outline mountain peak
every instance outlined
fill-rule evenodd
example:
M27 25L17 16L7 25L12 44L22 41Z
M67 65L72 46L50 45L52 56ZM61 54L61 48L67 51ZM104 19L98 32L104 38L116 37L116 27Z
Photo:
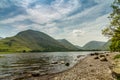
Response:
M78 50L78 48L67 40L65 39L58 39L58 43L59 41L62 45L71 50Z
M40 32L40 31L29 29L27 30L21 32Z
M17 34L17 35L27 33L34 33L38 32L41 33L41 32L29 29L28 30L22 31Z
M3 41L4 43L8 43L8 42L12 44L8 45L9 44L2 45L6 47L7 46L8 46L7 48L8 52L9 50L18 51L64 51L69 49L66 48L62 45L56 40L50 36L42 32L37 31L33 30L26 30L21 32L20 32L16 35L12 37L4 39ZM2 43L0 44L1 46L2 44ZM16 47L16 49L13 48Z
M83 46L83 49L88 50L97 50L101 49L101 47L107 42L97 41L91 41L89 42Z

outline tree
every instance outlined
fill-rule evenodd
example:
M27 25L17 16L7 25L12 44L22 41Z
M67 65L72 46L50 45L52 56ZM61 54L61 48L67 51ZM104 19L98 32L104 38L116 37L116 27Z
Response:
M103 30L102 29L102 34L104 34L106 36L110 37L112 42L110 46L111 51L120 51L120 0L114 0L114 1L111 7L112 7L113 11L110 15L109 17L110 21L110 25Z

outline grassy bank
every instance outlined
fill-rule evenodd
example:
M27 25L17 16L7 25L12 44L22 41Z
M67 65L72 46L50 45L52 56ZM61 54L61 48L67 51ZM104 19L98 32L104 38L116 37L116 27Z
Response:
M117 79L118 80L120 80L120 53L118 54L114 57L114 63L113 72Z

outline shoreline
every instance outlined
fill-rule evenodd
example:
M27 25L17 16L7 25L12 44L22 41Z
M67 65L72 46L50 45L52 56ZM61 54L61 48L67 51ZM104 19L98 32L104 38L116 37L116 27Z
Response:
M61 72L57 73L50 74L41 76L34 76L34 77L29 74L27 75L30 75L25 78L22 79L25 80L116 80L114 75L112 71L113 63L113 59L112 61L113 56L117 55L114 53L109 53L108 55L104 54L101 54L89 55L83 59L79 60L79 62L71 68ZM21 80L19 79L13 79L16 80ZM97 58L98 56L102 58ZM106 55L103 57L101 56Z

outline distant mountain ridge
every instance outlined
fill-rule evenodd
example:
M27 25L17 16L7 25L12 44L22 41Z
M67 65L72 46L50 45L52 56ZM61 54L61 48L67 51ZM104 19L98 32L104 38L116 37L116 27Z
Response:
M58 39L57 41L61 43L64 47L69 49L70 50L79 50L79 48L78 48L67 40L65 39Z
M103 50L110 50L111 40L109 40L100 48Z
M106 42L96 41L91 41L89 42L82 47L84 50L103 50L101 49Z
M3 38L1 37L0 37L1 40Z
M76 45L75 46L80 50L82 50L83 47Z
M106 42L96 41L91 41L86 44L82 47L78 46L79 45L74 45L67 40L65 39L61 39L57 40L46 34L42 32L31 30L28 30L20 32L18 34L12 37L9 37L0 39L0 52L39 52L54 51L72 51L87 50L109 50L110 43L111 43L110 41Z

